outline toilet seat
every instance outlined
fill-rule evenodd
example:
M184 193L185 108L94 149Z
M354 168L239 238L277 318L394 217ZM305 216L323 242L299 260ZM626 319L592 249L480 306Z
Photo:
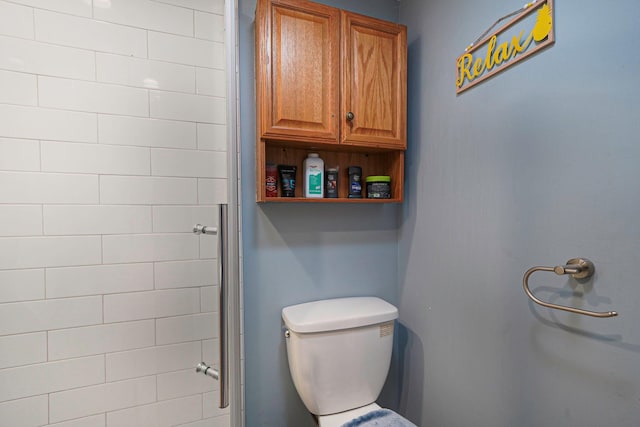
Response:
M375 410L381 409L381 407L375 403L374 403L358 408L346 411L340 413L322 416L318 416L318 423L319 427L341 427L346 423L352 420L368 413Z

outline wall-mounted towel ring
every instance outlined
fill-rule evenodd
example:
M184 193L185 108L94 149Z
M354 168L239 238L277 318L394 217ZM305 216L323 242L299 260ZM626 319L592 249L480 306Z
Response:
M528 297L536 303L546 307L594 317L613 317L618 315L616 311L602 312L597 312L559 305L542 301L533 295L529 288L528 281L530 276L537 271L543 271L554 272L558 275L570 274L574 278L579 279L591 277L594 273L595 269L594 264L589 260L582 258L575 258L569 260L566 265L551 267L546 267L540 266L534 267L526 271L523 278L523 288Z

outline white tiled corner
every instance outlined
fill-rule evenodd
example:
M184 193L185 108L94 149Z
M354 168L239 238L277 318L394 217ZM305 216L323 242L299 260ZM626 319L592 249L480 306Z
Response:
M204 204L208 205L215 204L227 204L227 179L208 179L200 178L198 181L198 204Z
M48 354L50 360L56 360L125 350L153 346L154 342L155 327L153 319L144 321L117 323L49 331L48 336Z
M142 233L151 232L151 207L143 206L101 205L45 205L43 209L44 223L44 234L49 235L111 234Z
M0 369L45 362L47 361L47 355L46 332L38 332L29 334L15 335L0 337Z
M195 367L201 360L201 343L198 341L170 345L153 347L121 352L106 354L106 375L107 381L114 381L126 379L191 368Z
M41 206L35 205L0 205L0 236L12 237L13 236L36 236L42 234L42 210Z
M68 389L104 383L104 355L60 361L0 370L0 402L31 396L35 396Z
M226 151L227 149L227 129L226 125L222 125L199 123L197 125L197 148L201 150Z
M100 176L100 203L105 204L155 205L177 205L186 204L188 205L197 204L197 181L193 178L140 177L130 176Z
M39 427L47 424L48 420L48 399L47 395L42 395L22 399L14 400L0 404L0 420L2 420L4 425L15 427Z
M151 150L151 169L152 175L157 176L193 177L204 178L225 178L227 175L227 152L213 151L185 150L165 149L155 148Z
M107 413L107 427L171 427L200 419L201 418L202 408L201 396L197 395L178 399L164 401L128 409Z
M43 141L41 145L42 170L48 172L87 173L100 174L137 175L150 175L150 168L149 149L140 147L128 147L111 145L71 143Z
M211 68L224 69L225 56L223 43L174 35L153 31L149 31L149 58L152 59L188 65L192 65Z
M9 138L23 138L57 140L77 142L97 142L97 120L96 115L91 113L57 110L14 105L0 105L0 116L4 118L0 123L0 135Z
M0 1L0 34L16 37L29 39L33 39L34 35L33 13L33 9L16 4L4 1Z
M0 271L0 303L24 301L32 300L43 299L45 294L44 289L45 284L44 279L44 269L34 269L30 270L12 270Z
M221 70L197 67L196 70L196 93L200 95L206 95L224 98L226 95L226 81L225 72Z
M126 381L113 382L87 387L54 393L49 396L50 422L63 421L130 407L152 403L156 401L156 380L155 376L150 376Z
M97 53L96 57L97 71L97 81L144 88L191 93L195 93L195 67L184 65L158 61L154 61L118 55Z
M84 297L82 298L70 298L40 301L9 303L0 305L0 335L18 334L39 331L43 331L61 328L72 328L87 325L94 325L102 322L102 297Z
M145 117L149 117L149 110L148 91L144 89L99 83L52 77L38 76L38 98L40 106L60 109L114 114Z
M98 264L101 260L100 238L96 236L90 236L72 237L62 236L60 237L30 237L0 238L0 269L17 269Z
M98 20L106 21L140 28L188 36L193 36L194 30L194 24L193 11L187 9L156 2L145 0L129 1L131 0L109 0L108 7L102 7L103 2L96 2L94 5L94 18Z
M37 83L36 76L29 74L18 72L0 70L0 103L26 105L36 106L38 102ZM2 3L0 0L0 10Z
M103 22L80 17L35 9L35 39L65 46L75 47L103 52L115 53L146 58L147 48L147 39L145 30L131 27Z
M217 284L217 265L215 261L211 260L196 260L192 261L185 261L163 262L154 264L155 274L155 285L157 289L209 286Z
M0 68L8 70L19 71L36 74L73 78L84 80L91 80L95 78L95 64L94 53L85 50L60 46L29 40L0 36Z
M131 292L149 290L153 289L153 263L137 263L131 264L99 265L83 267L50 268L46 269L46 293L48 298L58 298L76 296L109 294L123 292Z
M224 42L225 27L224 16L222 15L196 11L195 14L195 37L208 40L220 42Z
M150 91L150 113L151 117L155 118L221 124L226 124L226 100L221 98L173 92L157 91Z
M188 288L184 289L175 289L132 293L109 295L104 295L104 319L105 323L129 321L143 319L148 319L198 313L200 310L200 294L197 289Z
M40 171L40 146L38 141L22 139L10 139L0 138L0 170L9 171Z
M157 345L169 344L215 338L218 336L218 315L210 313L165 318L156 320L156 341Z
M192 123L168 120L106 115L98 115L99 129L99 143L106 144L173 148L196 149L196 124Z
M69 14L87 17L91 17L92 13L91 6L91 2L87 0L11 0L12 2L35 7L36 8L61 12Z
M196 235L191 234L189 229L189 234L153 234L131 235L113 235L103 236L103 262L106 264L159 261L180 260L196 259L198 256L198 239Z
M198 373L193 369L184 370L157 375L158 385L158 400L166 400L198 394L210 391L217 389L217 381L213 381L208 377Z

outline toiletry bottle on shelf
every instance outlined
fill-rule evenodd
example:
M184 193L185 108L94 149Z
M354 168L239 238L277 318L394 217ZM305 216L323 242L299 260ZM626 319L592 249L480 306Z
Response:
M309 153L307 158L304 161L304 171L303 175L304 179L304 197L311 198L322 198L324 194L324 163L317 153Z

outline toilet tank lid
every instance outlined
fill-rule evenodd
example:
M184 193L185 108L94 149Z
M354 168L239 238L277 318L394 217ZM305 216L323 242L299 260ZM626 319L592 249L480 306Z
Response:
M282 311L282 317L287 327L294 332L303 333L323 332L353 328L386 322L398 318L398 309L391 304L377 297L351 297L316 301L285 307Z

